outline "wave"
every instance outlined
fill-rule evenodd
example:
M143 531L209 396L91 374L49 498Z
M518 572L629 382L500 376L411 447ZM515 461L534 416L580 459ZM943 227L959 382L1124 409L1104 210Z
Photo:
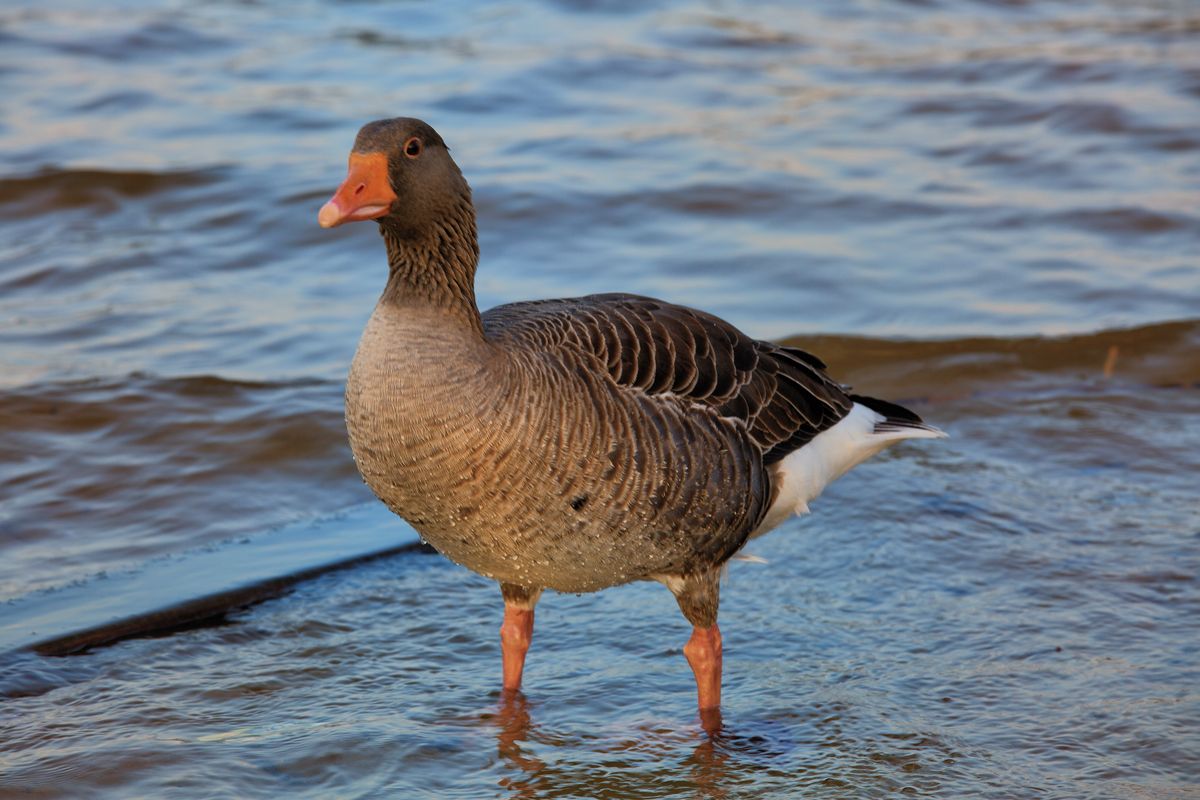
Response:
M141 198L178 189L209 185L222 179L227 173L223 168L167 172L131 171L114 171L95 169L80 169L68 170L51 168L26 176L0 179L0 205L8 217L27 217L59 210L92 207L101 211L114 210L120 198Z
M1152 387L1195 387L1200 385L1200 318L1066 336L978 337L938 340L907 340L825 335L792 336L783 342L812 352L827 362L832 375L862 391L897 397L928 396L995 389L1015 389L1048 382L1073 384L1110 380L1143 384Z
M0 497L5 497L5 513L0 524L0 599L91 573L260 531L312 514L326 513L368 499L351 457L344 426L340 382L245 383L208 376L165 378L134 375L121 378L29 386L0 393Z

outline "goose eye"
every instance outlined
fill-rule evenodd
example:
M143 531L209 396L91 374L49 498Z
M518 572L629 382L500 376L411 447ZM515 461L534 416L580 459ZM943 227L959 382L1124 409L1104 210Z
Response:
M421 149L421 144L420 140L416 138L412 138L406 143L405 150L406 155L411 158L415 158L420 155Z

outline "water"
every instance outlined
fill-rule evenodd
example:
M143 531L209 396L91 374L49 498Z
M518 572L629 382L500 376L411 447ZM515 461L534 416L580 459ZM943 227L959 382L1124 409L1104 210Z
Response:
M221 547L294 520L315 519L370 499L351 463L341 420L341 380L385 274L381 242L368 224L320 231L314 215L341 178L356 128L378 116L419 115L440 130L475 190L481 234L480 304L604 291L635 291L712 310L761 338L800 337L858 390L908 402L954 438L897 447L838 482L806 517L753 545L769 565L735 564L724 597L726 729L709 737L694 718L684 623L667 592L650 584L542 601L523 702L498 703L500 596L493 585L432 555L406 554L319 579L214 625L57 659L11 655L0 667L0 796L37 797L876 797L906 793L954 797L1195 797L1200 784L1198 672L1200 400L1200 14L1186 3L907 3L862 1L786 6L751 3L127 3L11 2L0 10L0 601L52 591L192 549Z

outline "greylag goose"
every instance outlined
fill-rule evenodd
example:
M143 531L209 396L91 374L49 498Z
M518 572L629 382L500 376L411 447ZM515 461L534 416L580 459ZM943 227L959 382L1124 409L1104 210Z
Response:
M683 651L695 675L700 709L719 709L722 648L717 620L720 570L746 543L806 509L831 481L897 440L945 436L899 405L850 393L829 377L821 360L801 350L754 339L711 314L645 297L621 294L515 303L479 313L473 287L479 252L471 190L439 134L420 119L400 118L371 122L360 130L350 155L348 176L318 215L322 228L374 218L386 245L389 276L351 364L346 389L346 419L352 450L363 479L378 497L445 557L499 583L506 608L501 633L504 690L519 690L538 600L544 589L580 594L643 579L662 582L695 630Z

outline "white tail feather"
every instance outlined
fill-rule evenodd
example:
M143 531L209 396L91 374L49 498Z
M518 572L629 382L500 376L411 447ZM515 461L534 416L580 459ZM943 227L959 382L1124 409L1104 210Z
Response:
M882 415L856 402L849 414L836 424L770 467L773 481L779 488L778 495L764 519L748 539L752 539L775 528L792 515L808 513L808 504L819 496L832 481L897 441L910 438L944 438L946 434L934 427L918 423L908 424L889 421Z

